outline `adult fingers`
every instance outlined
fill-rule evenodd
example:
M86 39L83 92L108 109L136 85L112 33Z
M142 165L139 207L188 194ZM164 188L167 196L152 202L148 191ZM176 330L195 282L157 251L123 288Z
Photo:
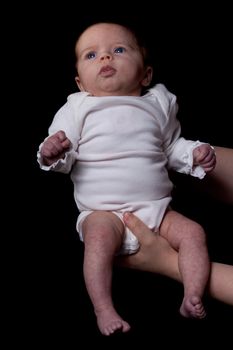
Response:
M127 212L125 214L124 212L123 219L125 224L130 230L138 239L140 241L144 241L148 238L151 239L151 236L155 236L154 235L148 226L147 226L137 217L134 214Z

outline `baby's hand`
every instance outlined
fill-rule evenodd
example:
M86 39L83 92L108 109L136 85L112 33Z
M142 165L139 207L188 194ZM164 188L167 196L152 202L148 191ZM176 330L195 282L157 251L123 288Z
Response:
M216 155L214 149L208 144L202 144L194 149L193 152L193 165L199 165L203 168L205 172L209 172L213 170L215 168L216 162Z
M71 143L64 132L65 131L58 131L58 132L51 136L46 139L43 144L40 151L42 158L42 160L45 165L49 166L55 162L59 159L64 158L65 153L70 149Z

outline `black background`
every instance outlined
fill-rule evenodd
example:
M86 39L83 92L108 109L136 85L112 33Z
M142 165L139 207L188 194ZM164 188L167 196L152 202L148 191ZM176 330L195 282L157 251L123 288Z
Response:
M31 345L46 344L54 345L65 342L65 348L80 346L80 339L98 342L111 348L115 345L123 346L128 341L134 346L140 343L158 345L159 340L167 344L185 345L184 334L193 342L204 336L209 342L213 339L223 342L229 335L228 327L232 322L232 308L208 297L206 301L208 316L205 321L187 320L180 317L178 311L183 296L182 285L161 276L119 269L114 270L113 290L114 300L119 311L132 325L132 330L129 334L117 335L110 339L100 335L97 329L94 315L84 285L82 271L83 246L76 238L75 224L78 213L73 200L72 185L68 175L40 171L36 161L36 153L39 145L47 134L47 130L57 109L65 102L68 95L76 91L74 63L74 41L82 26L96 20L129 18L147 33L155 59L155 80L164 84L177 96L180 109L178 116L181 121L184 137L233 148L232 124L232 22L229 9L212 5L205 8L192 4L180 7L168 4L162 6L155 2L153 12L146 2L142 8L131 5L132 11L127 10L121 4L97 4L93 10L92 4L85 5L85 10L67 3L48 8L44 5L33 5L24 16L18 16L14 26L16 35L13 45L15 52L13 59L18 68L17 76L21 78L15 92L20 98L19 105L22 109L19 126L23 128L24 149L29 150L30 162L21 154L20 161L30 166L29 171L24 170L24 177L27 181L26 191L21 198L28 193L28 205L21 219L24 233L19 236L23 245L20 268L16 280L18 290L20 310L26 315L27 321L19 337ZM201 223L207 232L211 260L233 264L232 243L232 206L214 200L192 188L190 180L178 177L176 183L174 207ZM225 329L219 336L219 328L224 325ZM17 329L18 321L11 328Z

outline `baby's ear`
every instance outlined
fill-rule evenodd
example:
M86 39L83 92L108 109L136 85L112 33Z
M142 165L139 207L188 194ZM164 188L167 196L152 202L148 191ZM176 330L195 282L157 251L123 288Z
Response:
M84 91L84 90L80 81L79 77L77 75L75 78L75 81L80 91Z
M148 66L147 68L146 66L145 75L141 83L142 85L142 86L146 87L149 86L152 80L153 74L153 68L150 66Z

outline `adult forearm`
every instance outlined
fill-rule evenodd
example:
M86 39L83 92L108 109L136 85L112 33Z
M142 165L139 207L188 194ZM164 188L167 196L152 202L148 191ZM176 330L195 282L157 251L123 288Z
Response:
M228 304L233 305L233 266L215 262L214 261L211 265L211 269L209 283L207 287L207 290L210 295L214 298L218 300Z
M152 252L153 246L143 248L143 252L130 256L118 258L117 264L129 268L150 272L163 275L182 283L182 278L179 271L178 264L178 253L174 250L159 238L157 240L157 249ZM211 264L211 268L209 282L207 286L207 293L212 297L222 302L233 306L233 266L214 262Z
M233 149L215 146L216 156L217 161L216 168L210 173L209 173L204 181L202 188L215 198L230 204L233 204Z

